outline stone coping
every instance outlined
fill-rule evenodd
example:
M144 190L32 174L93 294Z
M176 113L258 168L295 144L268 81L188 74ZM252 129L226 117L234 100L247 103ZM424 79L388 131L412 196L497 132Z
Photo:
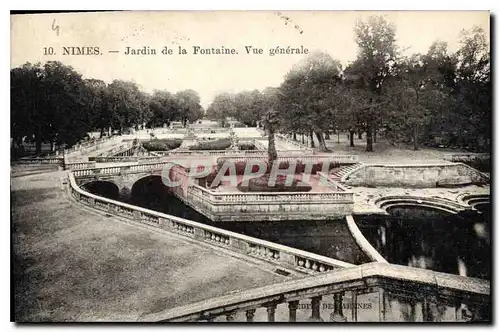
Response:
M347 225L350 231L356 242L362 250L368 257L376 262L383 263L389 263L369 242L362 233L355 222L353 216L351 215L346 216Z
M417 196L407 195L394 195L390 196L385 196L378 198L374 200L374 204L378 207L383 209L384 205L390 205L391 202L398 203L401 201L413 201L418 204L425 204L433 206L436 206L436 208L443 206L452 211L456 213L470 208L468 205L453 201L446 198L432 197Z
M465 295L479 298L490 297L490 281L459 276L417 268L381 263L368 263L354 267L289 281L243 291L237 294L231 294L194 303L143 316L138 320L142 322L179 321L195 320L205 316L209 316L211 312L218 315L237 310L243 310L258 307L274 301L284 302L299 298L309 298L344 291L363 289L376 286L383 287L387 285L387 281L403 281L405 284L427 286L439 294L451 291L458 299Z

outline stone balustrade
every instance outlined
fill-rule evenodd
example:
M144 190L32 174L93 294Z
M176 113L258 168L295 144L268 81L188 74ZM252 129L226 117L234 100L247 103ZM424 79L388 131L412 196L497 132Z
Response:
M196 184L194 184L188 188L191 194L200 196L214 204L235 202L238 203L263 202L303 202L326 201L331 202L335 201L340 202L352 202L352 192L332 192L330 193L318 192L239 192L235 193L231 192L218 192L209 190Z
M90 161L88 162L81 162L65 163L65 169L72 170L78 170L82 169L95 168L96 166L96 162L94 161Z
M35 157L31 158L27 157L26 158L22 158L17 161L18 163L23 164L33 165L48 164L56 164L63 165L64 161L62 157Z
M443 159L448 161L455 162L467 162L475 160L489 160L492 156L488 153L452 153L444 155Z
M194 239L198 241L226 249L243 255L264 260L294 271L300 274L313 274L325 272L334 269L354 266L353 264L282 245L244 235L185 219L135 206L92 194L83 190L77 185L74 174L76 172L86 172L90 170L77 170L69 173L69 182L72 195L76 200L90 207L118 216Z
M313 154L303 155L304 151L302 150L298 151L292 150L287 151L283 151L282 157L278 151L278 157L277 161L280 162L292 161L297 162L301 161L305 163L312 162L326 162L342 164L352 164L358 161L358 155L343 155L321 154ZM217 163L224 162L222 161L230 160L233 162L246 162L249 160L261 160L265 161L268 159L267 152L260 152L263 154L258 153L250 158L249 156L221 157L217 159Z
M346 322L348 318L344 315L346 295L350 293L350 322L364 321L357 304L359 296L372 295L377 304L371 307L370 321L390 322L403 321L437 322L476 321L491 322L490 282L485 280L470 278L416 268L382 263L369 263L358 266L343 269L247 290L157 312L139 317L139 322L247 321L253 323L256 311L264 307L268 322L275 322L278 306L283 305L288 307L288 322L296 322L299 304L310 312L309 318L304 321L313 322L329 321L334 322ZM326 317L320 301L331 301L329 298L333 298L332 312ZM403 307L411 307L415 314L406 316L397 311ZM332 303L328 302L327 307Z
M304 150L309 151L313 151L313 149L309 147L305 144L303 144L290 138L285 135L281 134L276 134L276 137L285 141L288 143L301 148Z

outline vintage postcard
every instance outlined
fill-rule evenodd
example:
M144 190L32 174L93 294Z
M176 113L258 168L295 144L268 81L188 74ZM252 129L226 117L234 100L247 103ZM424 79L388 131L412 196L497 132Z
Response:
M11 13L10 115L12 258L12 322L309 322L340 323L363 322L492 322L491 281L491 132L490 12L484 11L125 11L117 12Z

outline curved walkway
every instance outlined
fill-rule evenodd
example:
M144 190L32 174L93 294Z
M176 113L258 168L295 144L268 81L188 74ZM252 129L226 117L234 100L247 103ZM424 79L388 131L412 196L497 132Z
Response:
M68 199L64 189L65 172L52 169L34 167L14 166L11 171L12 225L13 256L15 285L14 294L14 309L16 322L57 321L135 321L143 315L242 290L280 282L290 278L276 274L272 268L233 257L211 248L194 244L175 236L161 234L116 220L86 209Z

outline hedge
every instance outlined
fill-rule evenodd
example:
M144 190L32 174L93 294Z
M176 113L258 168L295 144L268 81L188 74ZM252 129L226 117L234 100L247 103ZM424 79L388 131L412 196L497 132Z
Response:
M213 140L209 141L204 141L200 142L197 144L189 147L189 150L224 150L230 147L231 145L231 140L226 138L222 138L222 139Z
M269 186L269 173L258 178L253 178L248 180L248 185L244 186L240 182L237 186L238 190L245 192L309 192L312 188L309 184L293 178L292 184L288 185L286 182L286 176L282 176L278 175L273 186Z
M181 146L182 142L182 139L153 139L153 140L141 143L146 150L151 151L166 151L170 150L175 149Z

